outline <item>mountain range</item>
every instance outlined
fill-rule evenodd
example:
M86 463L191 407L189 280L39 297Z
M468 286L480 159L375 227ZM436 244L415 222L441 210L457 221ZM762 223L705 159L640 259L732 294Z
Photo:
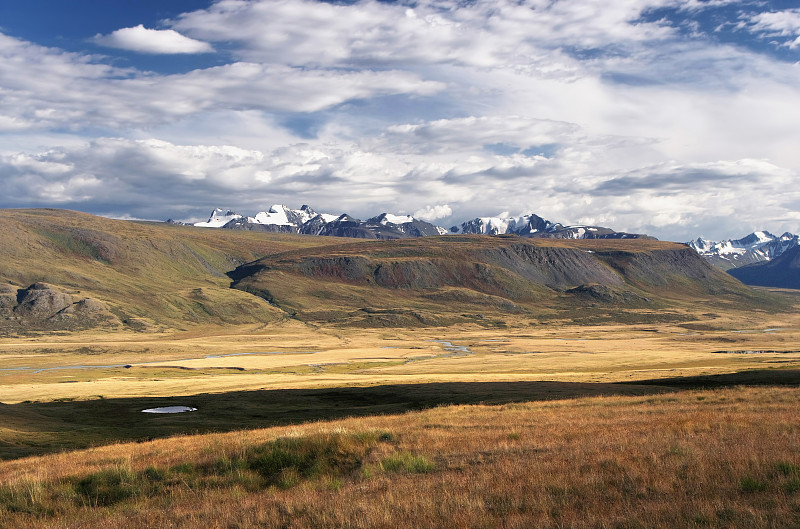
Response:
M400 239L444 235L515 235L526 238L582 239L654 239L644 234L619 232L607 227L583 225L566 225L545 219L535 214L512 216L505 213L492 217L478 217L447 229L410 216L384 213L363 221L346 214L336 215L319 213L305 204L299 209L292 209L284 205L273 205L269 210L260 212L253 216L244 216L229 210L215 209L206 222L195 222L193 226L237 230L259 231L367 239ZM787 232L777 237L767 231L756 231L742 238L717 241L701 238L685 243L712 265L726 271L748 284L791 288L798 271L780 260L769 266L758 267L773 261L791 249L798 247L800 236ZM743 272L732 271L746 266ZM779 272L784 265L786 270Z
M743 266L728 270L729 274L746 284L759 286L785 288L800 289L800 246L795 245L770 261Z
M244 216L232 211L218 208L213 211L207 221L193 224L202 227L305 234L309 235L332 236L366 239L395 239L452 234L491 235L512 234L529 238L592 239L653 239L646 235L621 232L606 227L582 225L565 225L547 220L535 214L512 217L505 213L494 217L479 217L447 229L410 216L384 213L363 221L347 214L335 215L318 213L307 205L294 209L278 204L253 216Z
M493 326L513 321L610 321L617 317L644 321L687 318L733 303L736 307L762 308L772 306L778 299L750 289L708 263L686 245L644 238L627 240L518 237L510 234L410 237L394 240L360 240L244 230L205 229L164 223L121 221L61 210L0 210L0 335L97 328L150 333L196 325L271 324L291 320L349 326L419 326L470 323ZM362 230L362 223L339 218L341 224L351 221L353 230ZM414 221L394 223L395 217L383 216L387 224L404 225ZM363 224L377 230L386 225L378 221Z
M779 256L791 248L798 246L798 236L787 232L780 236L776 236L766 231L756 231L740 239L713 241L701 238L686 243L712 264L722 269L727 270L757 263L767 262Z
M756 231L740 239L713 241L699 238L686 244L694 249L710 263L724 270L746 284L760 286L786 288L800 288L800 248L797 235L787 232L780 236L776 236L766 231Z

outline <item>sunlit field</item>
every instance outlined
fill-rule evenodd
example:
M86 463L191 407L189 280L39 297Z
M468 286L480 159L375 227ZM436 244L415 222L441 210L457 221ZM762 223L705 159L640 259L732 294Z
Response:
M596 397L499 405L446 406L419 412L209 435L185 436L142 443L115 445L0 464L3 527L303 527L555 527L796 527L800 520L800 395L795 388L733 388L716 390L678 392L644 397Z
M586 260L602 276L611 269L629 270L612 289L586 283L576 291L545 287L505 269L478 261L456 271L476 289L446 284L428 287L426 270L444 270L460 259L483 259L477 247L504 256L518 241L500 238L445 239L380 246L338 240L320 250L321 238L245 233L226 235L189 228L123 223L73 214L30 211L25 222L7 221L19 244L0 249L18 257L8 269L0 352L0 527L298 527L454 527L477 528L510 527L797 527L800 522L800 459L799 455L800 317L796 292L752 290L698 263L697 257L659 242L523 242L516 249L561 260L566 271L586 253L607 252L606 261ZM91 320L28 317L12 308L32 282L48 282L50 295L94 298L107 307ZM327 254L382 260L395 284L337 280L340 270L319 260ZM238 290L232 268L264 254L280 261L263 258ZM493 268L495 293L482 292L477 271ZM192 408L183 414L142 413L163 406ZM699 279L677 274L685 258ZM58 267L37 272L43 254ZM652 261L665 275L647 273ZM442 261L457 246L460 258ZM625 269L627 259L640 261L639 267Z
M163 397L242 390L433 382L543 380L579 382L622 382L671 377L726 373L752 369L783 369L800 366L800 317L796 314L740 314L707 316L700 320L672 324L604 325L545 324L521 320L498 330L475 325L414 329L349 329L313 326L292 322L262 326L203 327L192 331L149 334L96 333L0 339L0 402L11 403L65 399L158 396Z

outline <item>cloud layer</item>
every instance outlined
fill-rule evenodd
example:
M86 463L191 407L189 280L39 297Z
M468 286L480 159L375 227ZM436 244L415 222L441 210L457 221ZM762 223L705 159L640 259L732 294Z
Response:
M140 24L132 27L118 29L107 35L96 35L93 40L100 45L143 53L156 54L186 54L209 53L214 51L212 46L205 42L185 37L173 29L163 30L148 29Z
M68 52L0 34L0 133L7 139L0 151L0 206L65 206L113 216L144 218L199 218L218 205L251 214L276 202L362 216L385 212L410 214L448 226L478 215L535 213L562 223L596 223L671 239L739 236L752 229L800 231L800 195L795 187L800 169L800 65L786 57L798 46L800 11L754 11L753 4L735 1L657 0L557 0L387 3L368 0L345 4L298 0L219 0L209 7L162 22L163 30L150 30L132 20L130 26L93 39L105 55ZM147 54L203 54L215 57L216 65L164 72L120 66L108 49ZM702 30L712 20L719 30Z

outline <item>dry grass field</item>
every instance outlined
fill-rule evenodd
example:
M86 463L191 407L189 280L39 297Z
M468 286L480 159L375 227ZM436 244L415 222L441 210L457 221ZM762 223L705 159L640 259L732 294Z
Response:
M0 431L0 458L17 457L120 441L149 439L184 433L220 431L411 410L449 404L514 402L603 394L639 394L683 385L679 377L719 376L734 373L757 373L758 382L800 383L796 374L800 366L800 320L796 313L743 315L732 312L683 323L644 325L554 325L518 320L499 330L473 325L416 329L347 329L309 325L292 321L266 326L197 327L193 330L156 333L116 333L93 331L63 335L0 338ZM141 413L142 408L184 404L200 409L195 413L153 418ZM358 395L336 393L337 388L350 388ZM688 386L716 385L712 380Z
M667 528L682 527L787 528L800 525L800 393L795 389L767 387L688 391L643 397L596 397L499 405L444 406L420 412L218 434L179 437L142 443L112 445L82 451L0 463L0 492L3 508L0 524L4 528L60 527L180 528L281 527L303 528L536 527L548 528L617 527Z
M377 243L112 221L68 211L1 211L0 312L0 528L65 527L509 528L796 527L800 525L800 302L796 291L752 290L706 266L680 245L650 241L523 241L511 238L470 237ZM85 320L78 312L54 312L52 303L70 299L76 307L85 296L106 307ZM180 414L144 414L141 410L161 406L191 406L198 410Z
M174 396L242 390L434 382L545 380L580 382L622 382L670 377L725 373L753 369L780 369L800 366L800 314L730 313L726 315L708 314L701 319L670 324L605 325L545 324L520 319L499 330L473 325L412 329L352 329L312 326L292 321L264 326L197 327L191 331L158 333L73 333L69 335L0 338L0 403L110 397Z

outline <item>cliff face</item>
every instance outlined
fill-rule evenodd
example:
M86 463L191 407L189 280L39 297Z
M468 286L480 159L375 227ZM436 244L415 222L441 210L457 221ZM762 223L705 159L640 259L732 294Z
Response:
M486 307L505 307L517 313L526 306L535 312L535 307L556 306L576 308L590 303L620 306L650 304L662 306L665 299L686 296L747 296L746 288L709 264L687 246L656 241L539 241L512 237L458 236L375 243L361 243L282 254L250 263L231 274L235 287L261 296L301 319L327 318L332 310L343 320L363 310L399 310L411 307L437 315L449 314Z

